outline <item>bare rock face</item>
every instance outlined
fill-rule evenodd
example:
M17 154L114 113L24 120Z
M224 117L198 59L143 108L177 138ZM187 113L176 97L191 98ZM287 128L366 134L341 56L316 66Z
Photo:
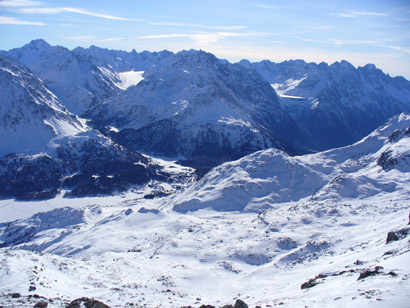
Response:
M47 308L48 306L48 302L42 301L38 302L34 305L34 308Z
M235 308L248 308L248 305L244 302L242 300L238 299L239 300L236 300L234 307Z
M410 232L410 228L405 228L398 230L389 232L386 239L386 244L390 243L391 242L400 240L405 238Z
M72 301L71 303L66 306L66 308L81 308L85 306L85 307L90 308L109 308L109 306L97 300L92 299L85 297L83 297Z

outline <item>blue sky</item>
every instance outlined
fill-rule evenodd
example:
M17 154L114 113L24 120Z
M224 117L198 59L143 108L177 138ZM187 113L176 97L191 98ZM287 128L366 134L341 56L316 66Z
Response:
M113 1L95 0L79 1L57 0L0 0L0 49L5 50L22 46L33 39L42 38L54 45L61 45L71 49L80 46L86 47L93 45L112 49L157 51L167 49L175 52L184 49L202 49L213 53L217 56L234 62L244 58L254 61L269 59L276 62L291 59L303 59L308 61L332 63L344 59L357 66L373 63L392 76L402 75L410 80L410 0L374 0L336 1L300 0L294 1L270 0L176 0L172 1L156 0L139 0Z

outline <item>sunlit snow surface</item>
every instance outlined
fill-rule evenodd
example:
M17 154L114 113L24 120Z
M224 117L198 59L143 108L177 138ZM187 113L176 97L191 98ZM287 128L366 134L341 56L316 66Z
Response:
M276 150L262 151L213 169L201 180L182 192L164 198L144 199L142 193L130 193L114 197L100 198L66 199L32 202L0 201L0 214L5 224L0 224L0 241L9 248L0 249L0 293L20 292L23 296L35 293L55 300L50 307L59 307L71 300L83 296L94 297L113 307L125 307L129 303L149 307L172 307L232 304L239 297L251 306L312 307L410 307L410 253L409 236L386 244L387 232L408 228L410 189L410 141L406 131L410 124L410 116L401 115L356 144L348 147L305 156L290 157ZM357 280L364 270L374 270L377 265L382 267L377 275ZM320 274L313 287L301 290L301 285ZM386 159L383 170L380 160L385 152L391 160ZM0 304L8 304L5 295L0 298ZM29 285L36 286L36 291L29 292ZM20 216L22 220L10 222ZM170 169L179 167L169 164Z
M145 71L134 71L134 70L122 72L116 72L112 70L108 69L104 67L98 67L99 70L108 78L120 89L125 90L131 86L137 85L138 83L144 79L142 76L144 72Z
M124 90L131 86L137 85L140 81L144 79L142 76L144 72L145 71L130 71L126 72L122 72L118 73L121 82L117 83L118 87Z

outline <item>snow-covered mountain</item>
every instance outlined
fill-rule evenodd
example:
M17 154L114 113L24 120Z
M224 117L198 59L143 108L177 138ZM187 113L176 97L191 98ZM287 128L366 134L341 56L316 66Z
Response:
M177 177L182 176L181 182L190 179L192 171L187 170L180 173L165 171L165 165L156 163L151 159L125 149L117 145L97 131L87 126L78 118L67 110L58 99L44 84L25 67L11 59L0 57L0 91L2 95L0 101L0 197L4 198L15 197L25 199L50 198L55 196L61 189L68 190L67 195L75 196L109 194L154 181L163 182L176 182Z
M410 269L408 261L410 250L408 221L410 189L410 114L400 114L354 145L321 153L291 157L278 150L265 150L215 168L199 182L179 194L159 199L148 200L132 195L103 199L74 200L68 204L57 198L46 203L53 209L27 218L0 224L0 292L0 303L10 305L26 301L25 307L33 306L32 292L38 294L57 307L64 307L72 300L83 296L94 297L113 307L133 306L196 307L208 304L218 307L234 303L239 297L250 306L313 307L408 307ZM0 211L12 210L19 204L0 201ZM21 299L12 298L11 293L21 293ZM40 202L32 202L32 208L40 206Z
M350 144L362 138L391 117L401 112L410 112L410 82L401 77L392 78L371 64L356 69L348 61L336 62L331 65L324 63L307 63L301 60L293 60L280 63L273 63L266 60L252 64L248 61L239 62L245 67L255 69L271 84L282 98L284 107L290 114L313 145L315 150L324 150Z
M334 196L334 202L343 199L364 199L375 195L393 191L403 196L409 196L410 166L410 116L402 113L360 141L352 145L323 152L312 154L292 157L280 150L270 149L254 153L237 161L229 162L215 168L194 185L175 198L174 209L181 212L193 211L204 208L211 207L215 210L226 211L261 211L279 203L297 201L304 198L309 197L311 202L322 201L323 195L328 201Z
M99 68L104 68L109 70L114 73L119 73L133 71L148 71L155 68L160 63L175 55L173 53L165 50L160 52L150 52L146 51L139 53L134 50L130 52L119 50L111 50L95 46L91 46L87 48L78 47L71 51L75 54L86 59Z
M5 53L8 56L16 59L28 67L35 75L43 80L49 89L55 93L71 113L79 114L100 103L112 96L119 93L121 89L95 65L86 59L77 55L64 47L58 46L51 46L42 39L30 41L30 43L20 48L13 49Z
M282 107L272 87L254 71L218 59L211 54L201 51L190 50L181 52L163 61L149 74L144 74L144 80L115 97L98 106L86 115L93 119L92 124L102 130L110 128L112 138L124 146L152 154L173 157L180 157L187 161L192 160L204 168L237 158L255 151L273 146L292 151L301 146L302 141L296 125Z
M205 52L190 50L175 54L165 51L156 53L115 51L96 47L77 48L72 51L60 46L51 46L43 40L35 40L25 46L0 53L16 60L10 60L16 68L24 67L19 61L31 68L18 71L3 69L5 87L1 109L14 114L11 121L4 117L1 151L2 155L12 152L27 155L43 152L51 145L50 140L68 140L65 136L74 136L92 134L103 143L113 143L88 127L68 112L85 113L92 125L121 145L114 152L119 153L126 148L129 153L137 151L171 158L206 171L223 162L239 158L256 151L273 147L294 154L349 144L361 138L392 115L409 110L410 83L402 78L392 78L370 65L356 69L345 61L331 65L308 63L298 60L276 64L268 61L253 63L243 61L235 65ZM42 103L25 106L25 100Z
M118 50L111 50L100 48L95 46L91 46L88 48L77 47L72 52L79 57L88 61L97 67L105 77L109 79L116 86L121 90L124 90L139 83L144 78L143 76L153 70L157 70L160 63L164 62L175 54L168 51L152 52L145 51L138 54L135 50L129 52Z
M0 156L11 153L34 154L45 151L51 139L58 137L74 136L79 133L87 131L87 127L80 122L73 114L69 113L65 107L55 95L45 87L44 83L29 71L14 60L0 57L0 90L2 94L0 100Z
M192 50L174 54L168 51L139 53L134 50L130 52L104 49L94 46L71 50L58 46L51 46L43 40L35 40L25 46L1 53L18 60L29 67L36 76L40 77L67 108L75 114L86 113L96 127L126 147L157 155L172 157L205 169L225 161L235 159L254 151L274 146L292 153L304 153L348 145L359 140L395 114L410 111L410 82L400 77L392 78L371 65L356 69L346 61L338 62L331 65L324 63L317 64L296 60L274 63L267 61L252 63L246 60L234 65L225 60L220 60L207 53ZM269 82L278 94L267 87Z

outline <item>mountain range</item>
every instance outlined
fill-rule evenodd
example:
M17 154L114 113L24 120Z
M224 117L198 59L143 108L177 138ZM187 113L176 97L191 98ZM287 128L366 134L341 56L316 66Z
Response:
M320 64L294 60L277 63L267 61L230 63L204 51L156 52L117 51L97 47L68 49L60 46L51 46L43 40L35 40L22 47L0 52L0 244L0 307L106 307L102 302L112 307L179 307L223 308L266 307L407 307L410 299L409 235L410 163L410 82L401 77L391 77L371 64L356 68L346 61Z
M65 190L65 196L78 196L110 194L127 190L137 185L144 185L158 181L174 182L175 176L181 180L194 177L189 170L181 172L165 172L166 166L138 153L127 150L95 130L86 125L84 120L69 112L59 99L45 86L44 82L15 60L0 56L0 87L2 94L0 109L1 120L0 125L0 197L4 198L15 197L21 199L50 199Z
M87 119L89 125L130 151L155 156L172 158L183 164L194 167L200 175L221 163L239 158L256 151L273 147L283 150L292 155L316 152L351 144L361 139L396 114L410 111L410 82L401 77L391 78L373 65L356 68L346 61L338 62L331 65L324 63L317 64L296 60L274 63L267 61L252 63L246 60L233 64L202 51L190 50L174 54L167 51L138 53L134 50L130 52L103 49L95 46L70 50L60 46L51 46L43 40L35 40L24 46L0 53L25 65L57 97L67 110L78 117Z
M336 62L330 65L323 63L306 63L301 60L286 61L281 63L273 63L267 60L255 63L244 60L239 63L245 67L253 68L267 80L272 85L282 98L286 110L298 124L305 137L311 141L314 150L325 150L351 144L362 138L394 115L404 111L409 112L410 92L410 83L402 77L390 77L371 64L356 68L347 61Z

